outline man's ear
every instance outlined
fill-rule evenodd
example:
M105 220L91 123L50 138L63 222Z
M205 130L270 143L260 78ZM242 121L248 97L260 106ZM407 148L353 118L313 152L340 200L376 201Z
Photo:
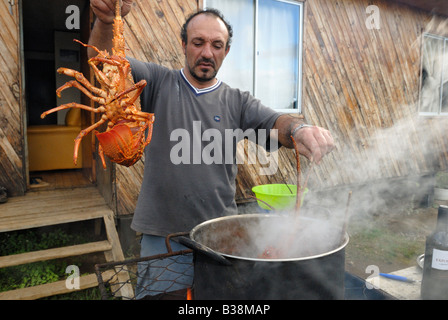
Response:
M182 42L182 49L185 56L186 53L186 44L183 40Z
M230 50L230 46L229 45L226 49L225 54L226 57L227 55L228 54Z

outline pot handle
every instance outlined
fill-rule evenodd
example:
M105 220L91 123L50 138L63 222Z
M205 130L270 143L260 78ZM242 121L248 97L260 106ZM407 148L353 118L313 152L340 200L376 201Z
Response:
M219 263L227 266L231 266L233 264L229 261L224 257L218 253L204 245L201 244L189 238L182 236L178 238L179 242L189 248L206 255L207 256Z

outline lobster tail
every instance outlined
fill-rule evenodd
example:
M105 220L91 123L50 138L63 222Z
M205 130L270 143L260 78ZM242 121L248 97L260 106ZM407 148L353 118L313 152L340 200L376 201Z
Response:
M113 40L113 44L112 53L117 56L125 58L125 49L124 28L124 24L122 19L121 14L120 0L117 0L115 4L115 16L113 24L113 32L114 36L112 42Z
M95 132L95 134L98 139L103 152L109 157L112 162L129 167L136 163L143 155L143 150L142 146L146 146L144 130L139 130L133 135L131 128L124 124L119 124L112 127L112 129L102 133Z

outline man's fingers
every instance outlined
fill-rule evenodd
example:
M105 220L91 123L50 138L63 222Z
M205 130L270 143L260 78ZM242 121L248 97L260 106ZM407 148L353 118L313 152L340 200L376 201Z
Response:
M315 127L308 127L300 129L295 135L294 139L295 139L299 149L299 153L303 155L309 159L309 160L313 159L316 163L320 163L321 159L327 154L333 150L334 146L334 140L329 131L325 129L319 127L313 126Z
M320 158L315 158L318 163L323 157L324 156L333 150L334 146L334 141L329 131L324 129L320 130L314 134L314 136L317 142L317 144L316 148L318 148L320 152Z
M114 14L114 6L112 1L104 0L91 0L90 3L91 8L94 13L98 19L105 23L109 24L113 22Z
M124 16L129 13L133 4L133 1L131 0L123 0L122 9L121 8L122 16Z
M105 23L112 23L115 16L115 0L91 0L90 5L97 18L101 20ZM121 8L121 15L124 16L130 12L133 2L132 0L120 0Z

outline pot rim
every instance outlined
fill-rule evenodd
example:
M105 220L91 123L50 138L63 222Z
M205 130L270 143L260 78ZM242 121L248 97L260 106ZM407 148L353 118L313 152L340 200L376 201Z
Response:
M316 255L293 258L274 259L266 258L254 258L234 255L223 253L214 249L210 249L220 255L231 258L236 259L251 261L266 262L279 262L298 261L302 261L315 259L323 257L328 256L341 250L345 248L349 242L349 235L345 231L344 240L341 245L334 249L333 250L322 253ZM257 217L260 218L284 218L285 216L282 217L282 214L268 213L270 214L255 213L250 214L241 214L225 216L212 219L203 222L197 225L191 230L189 235L191 239L198 242L194 237L195 233L200 229L210 224L221 221L235 219L237 218L240 219ZM303 219L314 219L309 217L303 217ZM203 243L200 244L204 245Z

